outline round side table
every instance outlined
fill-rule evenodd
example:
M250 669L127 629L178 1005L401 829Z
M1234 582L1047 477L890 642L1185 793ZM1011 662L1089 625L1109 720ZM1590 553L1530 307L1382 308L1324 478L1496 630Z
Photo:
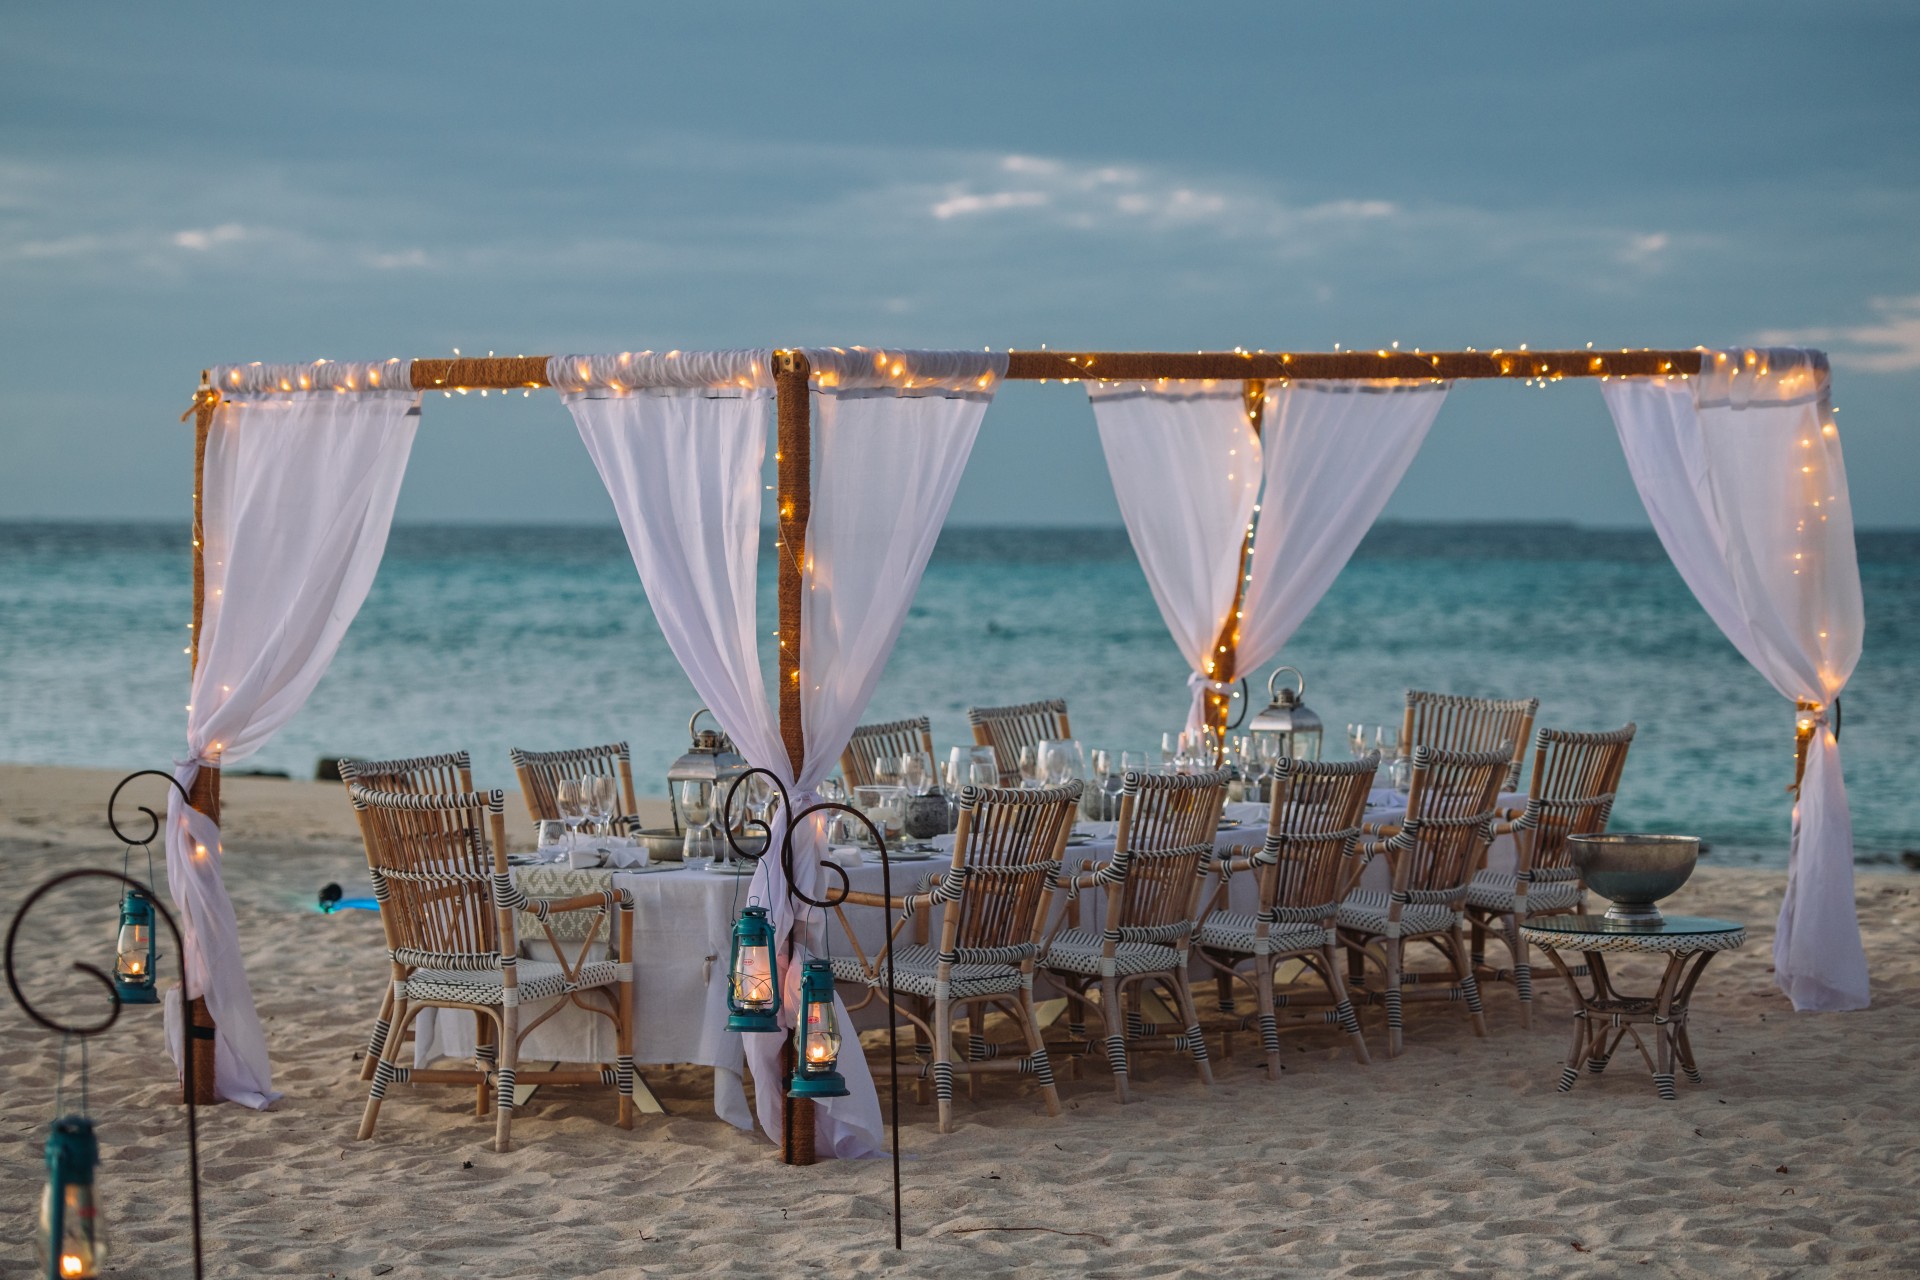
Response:
M1650 1068L1660 1098L1677 1100L1673 1067L1675 1056L1692 1083L1701 1083L1687 1031L1688 1002L1705 967L1715 954L1739 948L1745 942L1744 925L1727 920L1681 916L1666 917L1654 926L1622 924L1597 915L1568 914L1531 919L1520 929L1525 941L1545 950L1577 1000L1572 1047L1558 1087L1562 1093L1573 1088L1583 1058L1590 1073L1600 1074L1623 1038L1630 1036ZM1607 954L1665 955L1668 962L1656 993L1651 997L1622 995L1614 989L1606 968ZM1561 952L1583 952L1592 992L1584 992ZM1653 1025L1657 1059L1650 1054L1636 1026Z

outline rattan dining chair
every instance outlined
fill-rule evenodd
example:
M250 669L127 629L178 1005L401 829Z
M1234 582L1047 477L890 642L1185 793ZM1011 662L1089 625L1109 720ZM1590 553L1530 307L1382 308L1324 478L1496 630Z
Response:
M1190 1053L1202 1082L1212 1085L1211 1068L1187 972L1195 914L1214 853L1215 833L1228 782L1226 770L1184 775L1153 775L1127 771L1121 792L1115 853L1103 866L1087 861L1080 872L1062 875L1050 914L1056 923L1044 940L1039 965L1072 1002L1102 1023L1104 1037L1065 1047L1083 1055L1103 1046L1119 1102L1129 1101L1129 1049L1170 1048ZM1087 890L1102 891L1102 928L1072 927L1066 910L1068 897ZM1138 1011L1142 990L1157 986L1183 1021L1175 1028L1145 1022Z
M1343 899L1337 917L1341 941L1349 950L1349 980L1366 979L1365 962L1372 961L1380 971L1381 987L1369 989L1369 999L1385 1004L1390 1058L1402 1052L1402 999L1409 998L1464 1000L1475 1035L1486 1035L1481 997L1462 931L1466 896L1471 878L1481 870L1494 827L1498 794L1511 761L1512 748L1505 744L1489 752L1449 752L1422 745L1415 749L1406 819L1391 837L1363 839L1360 846L1363 857L1386 856L1392 877L1390 893L1357 889ZM1405 965L1406 944L1427 940L1449 961L1451 974L1408 974Z
M357 784L369 790L410 794L465 794L473 791L470 753L462 751L434 755L384 760L339 759L337 766L341 781L349 786ZM375 1026L359 1071L362 1080L371 1080L391 1026L393 992L391 984L385 984Z
M1520 931L1530 916L1584 912L1584 888L1571 861L1570 836L1604 832L1636 727L1632 722L1617 730L1585 733L1542 728L1537 734L1526 808L1520 819L1496 828L1496 833L1511 832L1515 838L1517 862L1514 872L1481 871L1471 882L1466 899L1471 959L1480 977L1498 981L1512 980L1520 998L1522 1026L1531 1026L1532 981L1528 947ZM1511 970L1488 970L1483 964L1486 933L1496 932L1506 944L1512 963Z
M1357 1062L1371 1061L1342 973L1337 924L1339 909L1360 874L1363 863L1358 853L1363 814L1379 761L1378 752L1359 759L1339 762L1283 758L1275 763L1266 841L1256 853L1219 860L1220 888L1194 934L1202 961L1223 976L1255 987L1255 1013L1225 1018L1221 1030L1259 1028L1270 1080L1281 1073L1278 1010L1318 1007L1347 1034ZM1257 913L1226 909L1231 876L1250 872L1258 877ZM1278 991L1277 968L1294 959L1304 963L1303 982L1309 973L1318 979L1324 991Z
M951 1133L954 1073L1003 1072L1031 1075L1038 1081L1049 1116L1062 1114L1051 1066L1034 1007L1033 980L1045 914L1060 875L1063 852L1080 796L1081 783L1034 789L964 788L950 864L913 893L892 898L857 891L846 895L846 903L900 912L890 926L893 941L893 1016L910 1022L916 1035L916 1070L934 1079L940 1133ZM885 1003L888 982L884 952L869 957L862 950L842 907L835 907L852 953L833 957L835 979L862 987L868 992L855 1008L877 999ZM985 1019L994 1008L1008 1015L1020 1030L1026 1052L1004 1057L984 1037ZM903 928L921 912L934 908L941 909L938 947L904 942ZM953 1047L956 1020L969 1019L968 1051L957 1059ZM919 1061L930 1041L930 1062Z
M509 753L518 777L524 801L534 822L562 818L556 796L560 780L594 776L619 776L623 809L616 819L637 814L629 745L625 741L597 746L565 750L540 752L511 748Z
M891 759L897 764L901 757L912 752L924 752L932 762L933 748L930 717L919 717L857 726L841 758L841 772L850 794L853 787L877 783L875 763L877 759Z
M1517 788L1540 699L1494 700L1408 689L1399 749L1408 758L1422 745L1448 752L1482 752L1502 746L1513 755L1502 787L1509 791Z
M503 790L444 796L371 791L352 783L348 789L359 820L388 949L394 1004L393 1031L377 1061L358 1137L371 1138L388 1087L398 1082L463 1084L475 1087L477 1113L496 1108L495 1150L508 1151L516 1083L613 1084L618 1092L616 1124L630 1129L633 1115L632 966L632 896L620 888L558 900L534 899L515 888L506 858ZM569 1003L610 1019L615 1027L617 1060L590 1068L519 1072L519 1047L525 1036ZM428 1007L469 1012L492 1024L492 1040L478 1044L470 1067L412 1069L397 1065L398 1050L413 1019ZM544 923L556 912L592 911L602 918L570 957L548 928L556 961L520 960L515 915L524 910ZM585 957L601 922L615 938L617 960L592 961ZM523 1027L519 1021L523 1002L554 1001Z
M1035 746L1042 741L1072 738L1066 700L1057 698L1010 706L969 708L967 713L976 744L993 747L1002 786L1017 786L1020 781L1019 756L1022 747Z

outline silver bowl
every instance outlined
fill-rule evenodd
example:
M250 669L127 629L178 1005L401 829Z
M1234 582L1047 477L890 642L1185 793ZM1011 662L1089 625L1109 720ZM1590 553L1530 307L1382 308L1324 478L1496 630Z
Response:
M1569 836L1570 856L1588 888L1615 904L1605 913L1607 919L1630 925L1657 927L1663 919L1655 904L1679 889L1691 876L1698 858L1700 839L1690 836L1639 834L1591 834Z

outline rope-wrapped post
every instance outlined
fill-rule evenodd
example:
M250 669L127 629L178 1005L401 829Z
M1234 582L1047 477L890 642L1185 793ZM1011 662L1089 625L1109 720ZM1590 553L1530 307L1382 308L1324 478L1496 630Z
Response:
M1230 689L1222 690L1237 678L1237 643L1255 529L1251 521L1242 538L1232 604L1214 641L1212 677L1215 683L1205 693L1207 725L1215 740L1215 765L1223 764L1232 697ZM1243 382L1244 408L1256 441L1261 437L1267 384L1266 379L1250 378Z
M805 578L806 535L811 503L811 462L810 367L805 355L797 351L775 352L777 505L777 579L780 649L778 664L780 729L794 777L804 767L805 733L801 707L801 617ZM816 1161L815 1105L811 1100L788 1097L783 1100L782 1162L791 1165L810 1165ZM795 1054L790 1041L782 1056L782 1075L792 1075Z
M211 388L203 371L202 386L194 399L195 439L192 536L192 579L193 587L190 679L197 670L202 636L205 596L204 511L205 463L211 428L220 400L218 391ZM201 1051L190 1059L192 1068L183 1081L183 1093L192 1104L209 1105L218 1101L215 1089L215 1023L203 997L185 1002L183 1036L200 1040ZM220 818L220 770L210 765L202 765L187 796L191 806L217 823ZM181 960L183 967L187 958L183 950Z

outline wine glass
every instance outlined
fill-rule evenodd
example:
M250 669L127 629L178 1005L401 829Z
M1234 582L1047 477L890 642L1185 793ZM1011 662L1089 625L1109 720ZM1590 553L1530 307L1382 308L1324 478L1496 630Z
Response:
M835 776L822 780L817 789L818 795L823 802L834 804L845 804L847 799L847 792L843 781L839 777ZM829 845L845 843L842 831L843 816L837 813L830 813L827 817L826 838Z
M611 836L611 819L614 815L616 791L615 779L608 775L596 775L584 780L588 794L586 807L588 815L603 837Z
M986 760L974 759L970 762L970 784L978 788L990 788L999 786L999 772L997 764L990 759Z
M931 755L923 750L903 753L899 761L901 782L911 794L917 796L926 795L933 789L935 778Z
M891 755L874 757L872 773L875 785L898 785L901 780L901 757Z
M1017 763L1021 786L1027 788L1038 787L1042 782L1042 768L1037 744L1028 743L1020 746Z
M1364 758L1368 749L1368 727L1363 723L1348 723L1346 727L1350 755L1355 759Z
M957 794L970 781L970 749L963 746L956 746L950 749L944 777L945 786L949 791Z
M1384 759L1397 758L1399 754L1400 730L1395 726L1379 725L1374 728L1374 745Z
M1163 733L1160 753L1162 770L1169 773L1177 771L1186 735L1183 731Z
M587 816L588 794L584 779L567 778L557 781L555 798L567 833L567 843L569 851L573 850L578 829Z

